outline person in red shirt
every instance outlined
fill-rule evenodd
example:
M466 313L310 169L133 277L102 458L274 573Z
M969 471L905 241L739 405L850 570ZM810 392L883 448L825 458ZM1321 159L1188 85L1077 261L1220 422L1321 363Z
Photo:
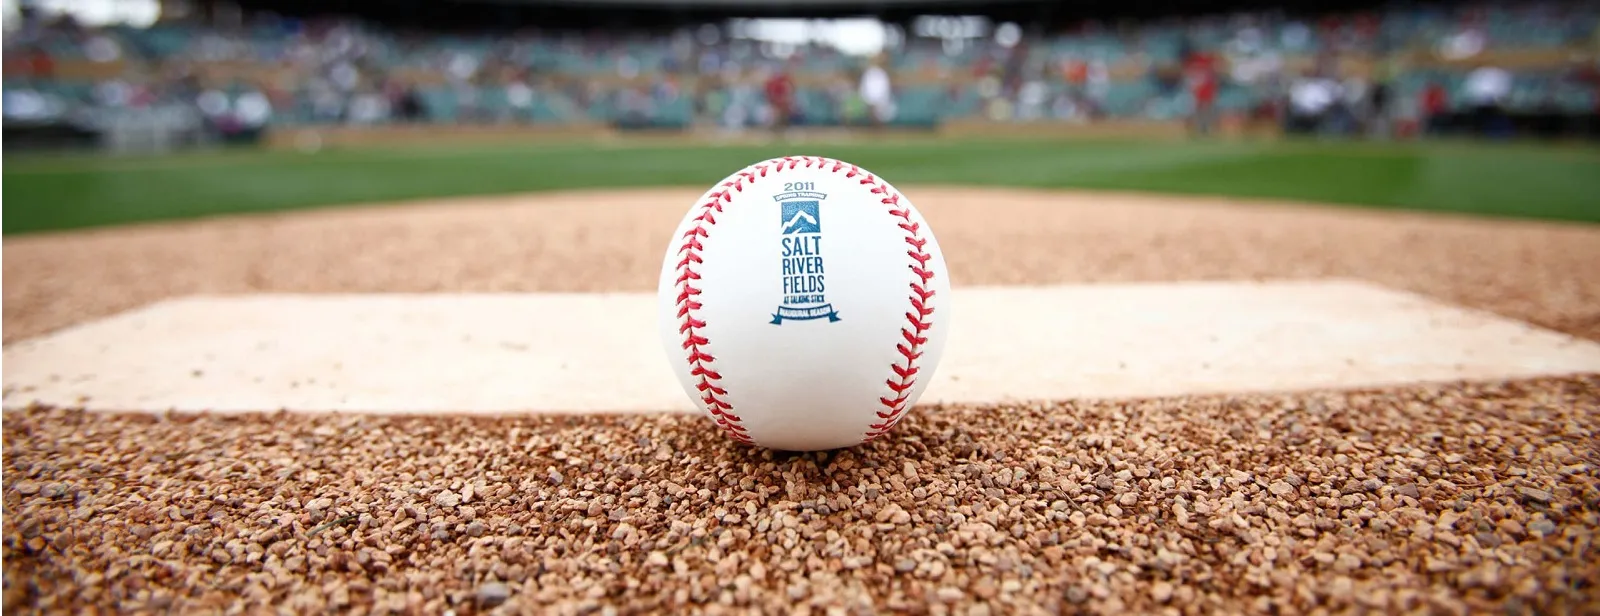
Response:
M787 130L791 124L794 111L794 92L795 88L791 72L791 66L795 63L792 61L779 67L767 80L764 85L766 98L774 113L773 124L774 130L781 134Z
M1590 64L1585 64L1574 70L1569 76L1572 81L1592 88L1593 98L1593 107L1592 112L1600 116L1600 65Z
M1187 75L1194 104L1194 108L1191 117L1190 130L1198 134L1210 134L1215 120L1215 111L1214 106L1218 90L1216 59L1209 54L1199 51L1186 59L1184 68Z
M55 64L52 56L41 45L32 50L28 57L30 71L32 77L47 79L52 79L55 75Z
M1445 90L1437 81L1428 83L1421 96L1421 112L1423 124L1427 133L1436 134L1442 130L1442 115L1447 112L1447 94Z
M1082 59L1072 58L1064 61L1062 69L1063 75L1068 86L1068 94L1074 98L1081 98L1086 92L1086 86L1088 78L1088 63Z

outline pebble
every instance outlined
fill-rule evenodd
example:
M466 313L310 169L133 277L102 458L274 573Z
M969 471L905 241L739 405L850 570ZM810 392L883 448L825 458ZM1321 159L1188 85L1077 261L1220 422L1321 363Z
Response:
M510 590L504 583L498 582L489 582L479 586L477 593L477 599L480 605L487 607L494 607L503 603L509 599L510 595Z
M1525 487L1521 487L1518 491L1525 499L1542 504L1547 504L1552 500L1553 496L1549 491Z
M1539 537L1549 536L1556 532L1556 526L1551 520L1544 518L1540 518L1529 523L1527 526L1528 531Z
M1354 584L1352 580L1346 576L1340 576L1333 579L1328 588L1330 596L1342 600L1347 600L1352 596Z

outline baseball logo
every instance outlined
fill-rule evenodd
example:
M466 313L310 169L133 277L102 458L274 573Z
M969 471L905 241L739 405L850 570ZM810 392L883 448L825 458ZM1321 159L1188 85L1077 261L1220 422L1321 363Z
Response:
M680 222L667 248L658 285L659 325L668 360L685 392L727 436L741 442L780 450L807 451L849 447L886 435L918 400L936 370L949 329L949 275L932 230L912 203L883 179L852 164L832 159L799 156L770 159L737 171L705 192Z

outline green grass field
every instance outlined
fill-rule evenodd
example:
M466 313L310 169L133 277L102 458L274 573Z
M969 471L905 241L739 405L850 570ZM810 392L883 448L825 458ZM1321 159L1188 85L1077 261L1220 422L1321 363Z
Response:
M706 187L742 166L774 155L801 154L835 157L861 165L902 186L927 183L1151 191L1270 198L1485 215L1600 222L1600 149L1522 144L1406 143L1099 141L909 139L874 143L807 143L761 146L607 145L567 143L330 150L311 155L285 151L230 151L145 157L65 156L8 156L4 166L5 235L231 213L262 212L360 202L562 189L662 186Z

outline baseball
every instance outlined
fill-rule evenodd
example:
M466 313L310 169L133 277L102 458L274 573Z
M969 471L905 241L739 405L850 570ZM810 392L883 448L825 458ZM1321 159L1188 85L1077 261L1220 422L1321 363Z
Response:
M766 160L737 171L705 192L681 220L665 252L658 287L659 327L669 360L684 391L728 437L747 444L781 450L810 451L855 446L889 433L923 393L939 363L950 324L948 271L933 231L912 203L883 178L847 162L817 157L797 156Z

